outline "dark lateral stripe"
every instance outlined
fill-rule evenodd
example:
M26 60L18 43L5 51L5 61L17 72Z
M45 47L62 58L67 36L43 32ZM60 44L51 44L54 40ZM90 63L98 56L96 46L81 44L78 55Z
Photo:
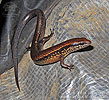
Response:
M39 59L38 61L41 61L48 58L48 57L53 55L56 56L53 54L59 55L60 54L61 54L62 51L66 49L67 51L67 47L68 48L72 45L67 45L69 46L66 46L62 48L58 49L60 50L55 51L50 54L49 53L46 57L45 55L44 57ZM59 53L59 54L58 54L58 53Z

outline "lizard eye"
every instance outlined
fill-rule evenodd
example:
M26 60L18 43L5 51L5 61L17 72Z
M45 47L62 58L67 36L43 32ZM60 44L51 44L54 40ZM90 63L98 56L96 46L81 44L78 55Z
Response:
M84 45L86 43L81 43L78 45Z

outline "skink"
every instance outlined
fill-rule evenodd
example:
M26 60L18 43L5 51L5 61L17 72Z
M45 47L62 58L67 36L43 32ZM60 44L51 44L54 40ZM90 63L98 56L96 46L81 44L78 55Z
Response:
M17 55L18 49L18 45L20 36L22 31L24 27L33 17L37 16L37 20L36 29L33 37L32 44L30 50L31 50L30 54L31 52L31 57L35 64L43 66L41 65L44 65L54 63L60 61L61 66L64 68L71 70L73 67L73 65L68 65L64 63L64 59L71 53L73 52L89 46L91 43L91 41L85 38L76 38L70 39L59 44L51 47L44 50L42 50L44 44L52 37L54 33L52 29L51 32L50 36L44 37L45 33L46 23L45 17L43 11L39 9L36 9L29 12L29 13L25 15L21 22L16 30L14 38L13 42L14 41L12 52L13 61L14 65L14 69L15 75L16 84L20 92L20 89L18 79L18 53Z

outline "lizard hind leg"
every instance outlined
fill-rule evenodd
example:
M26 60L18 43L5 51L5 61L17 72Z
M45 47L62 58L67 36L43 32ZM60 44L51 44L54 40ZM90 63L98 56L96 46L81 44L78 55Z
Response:
M50 28L51 34L46 37L45 37L41 40L38 42L38 47L40 51L42 49L44 44L48 41L49 41L51 37L52 37L54 33L54 28L52 31Z

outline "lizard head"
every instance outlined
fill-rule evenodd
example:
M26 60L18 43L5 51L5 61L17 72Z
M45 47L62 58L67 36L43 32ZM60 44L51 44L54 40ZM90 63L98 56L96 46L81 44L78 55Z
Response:
M79 50L89 46L91 43L91 41L85 38L75 38L75 42L74 40L71 45L72 46L74 50Z

